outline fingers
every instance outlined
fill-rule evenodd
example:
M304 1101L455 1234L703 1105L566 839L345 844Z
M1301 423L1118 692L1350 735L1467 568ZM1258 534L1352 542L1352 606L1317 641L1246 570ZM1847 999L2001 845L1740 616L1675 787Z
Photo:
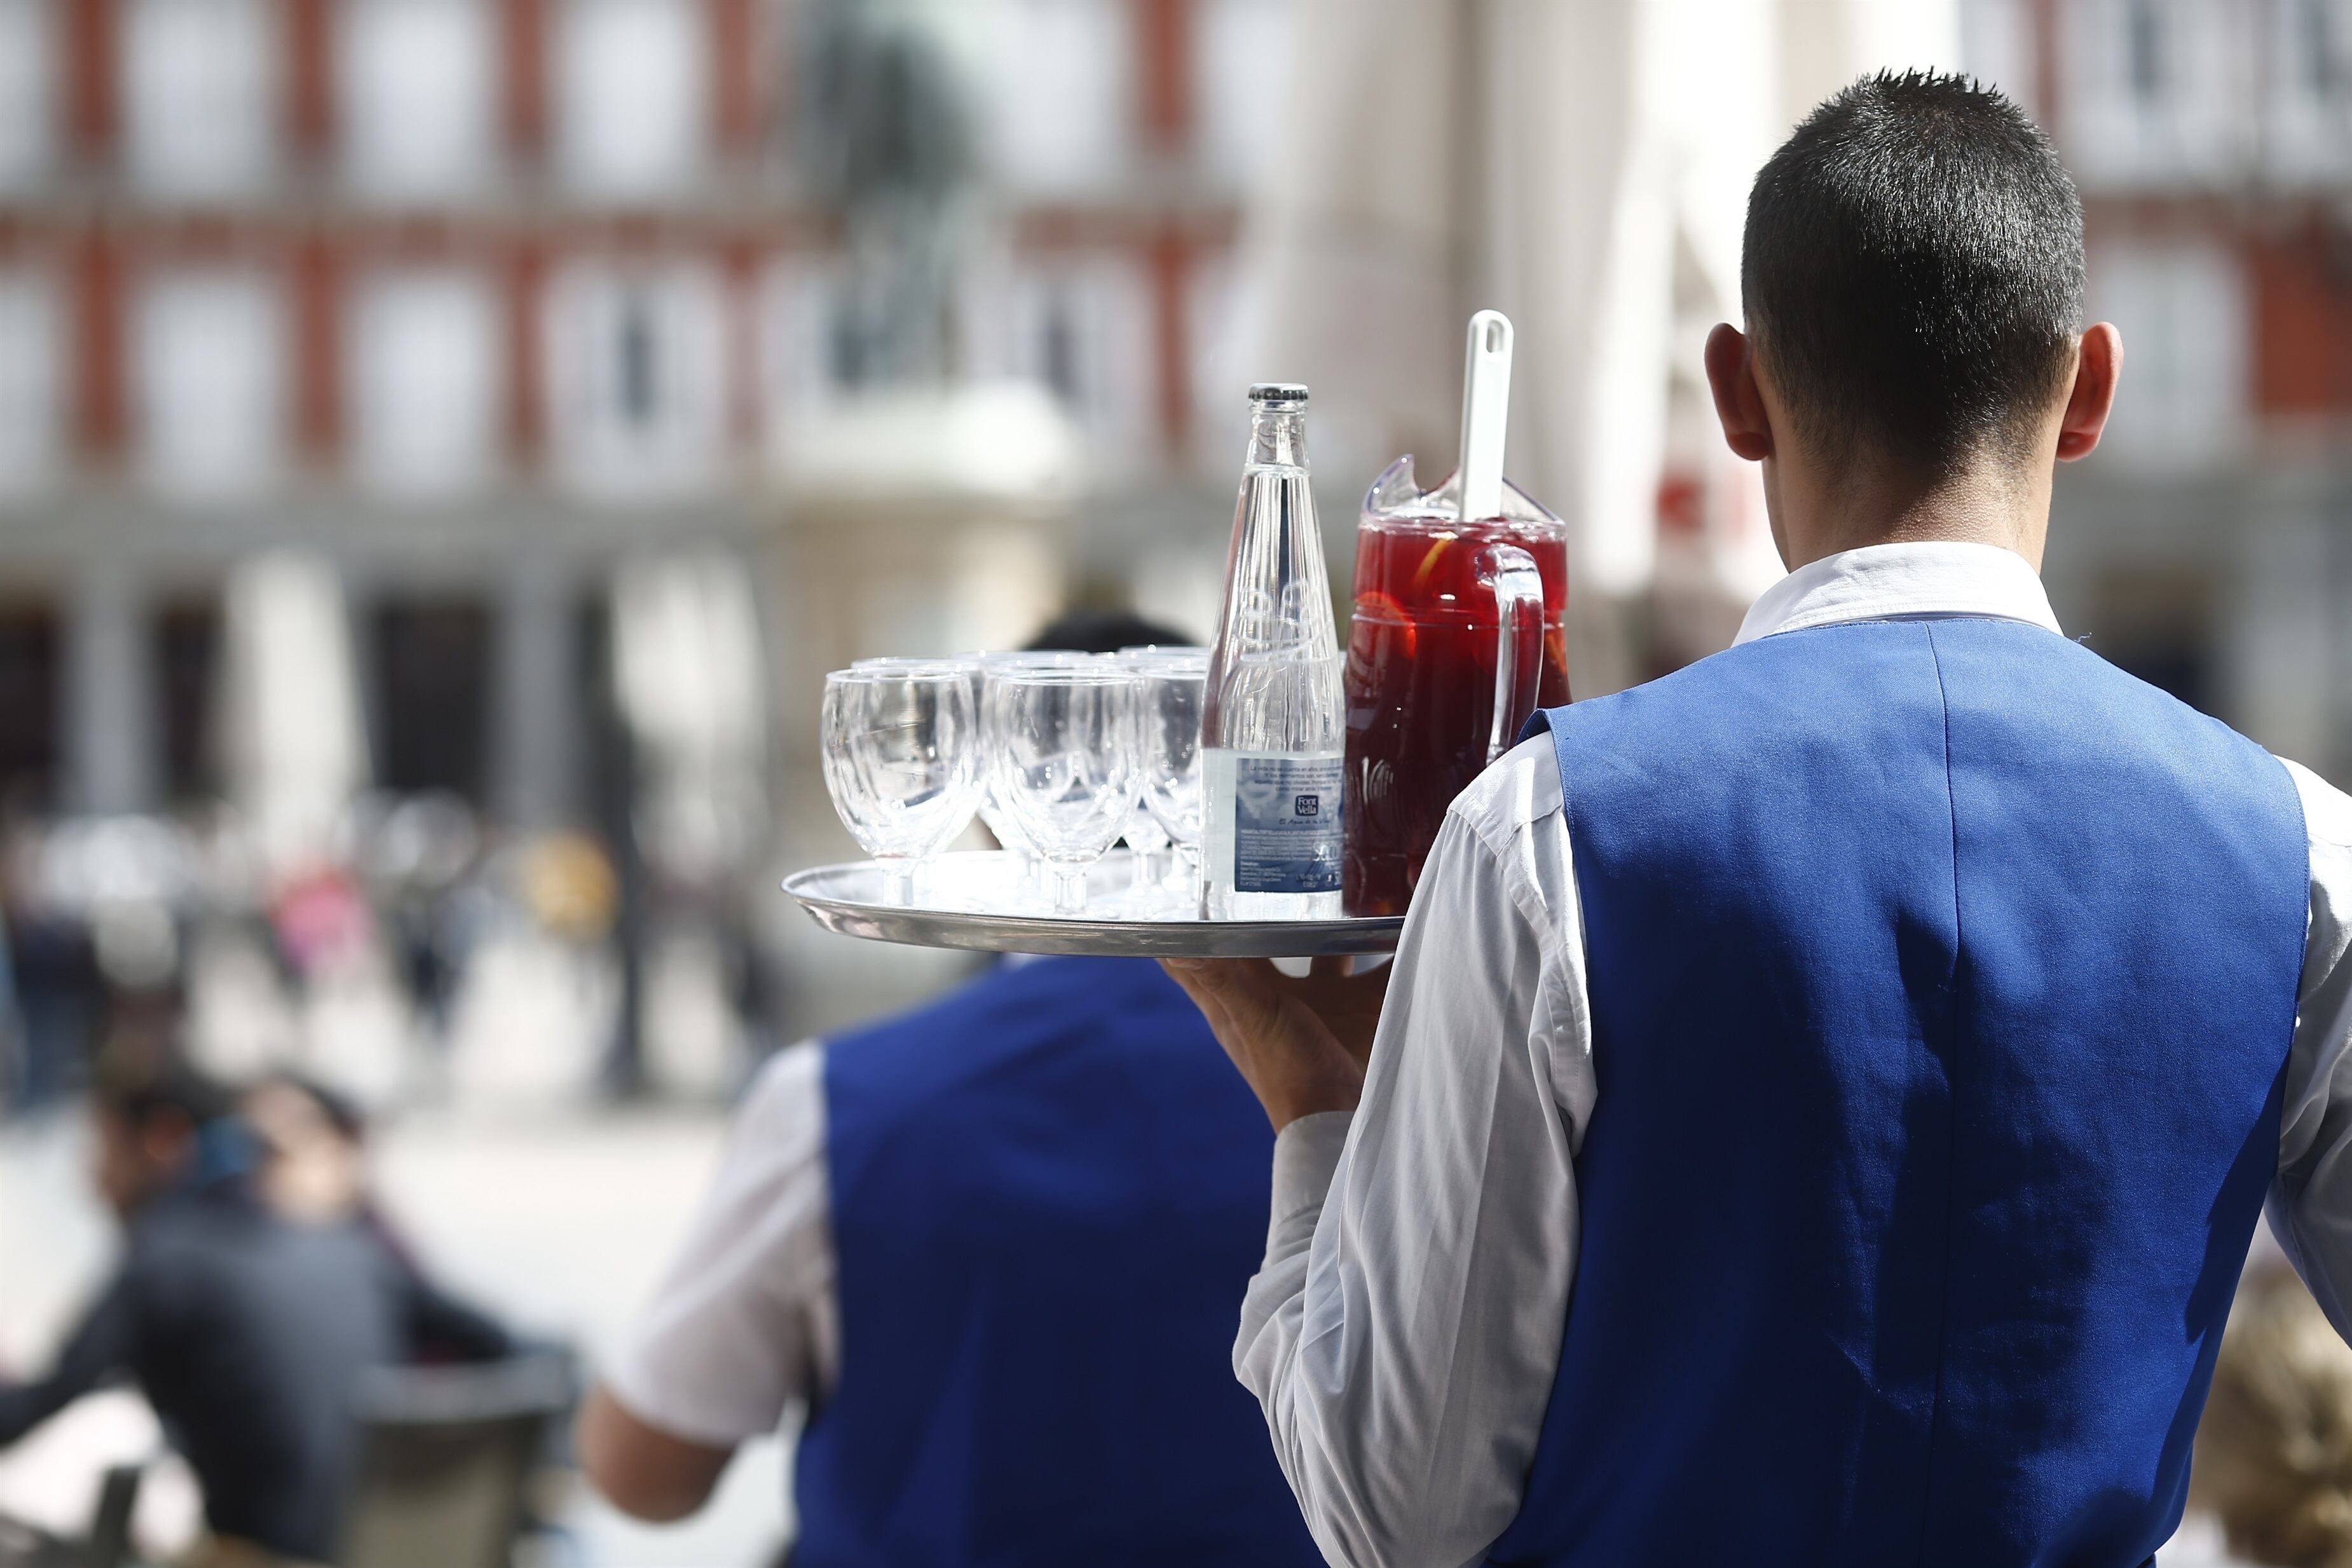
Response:
M1219 1044L1239 1064L1244 1064L1253 1044L1246 1030L1237 1020L1233 1004L1232 978L1223 972L1231 961L1179 958L1161 960L1161 966L1202 1013Z
M1346 974L1344 959L1318 959L1307 977L1285 977L1269 960L1179 957L1160 960L1162 967L1210 1019L1213 1029L1265 1030L1276 1025L1286 998L1302 1004L1324 1020L1360 1056L1369 1049L1370 1031L1376 1024L1387 985L1388 967L1358 977Z
M1162 959L1163 967L1199 1008L1223 1048L1248 1072L1253 1060L1281 1042L1294 1030L1283 1015L1284 988L1289 985L1264 959Z
M1213 1002L1230 1009L1261 998L1271 1001L1272 986L1279 980L1267 963L1260 959L1173 958L1161 960L1162 967L1204 1009Z
M1277 1130L1300 1114L1354 1106L1362 1084L1361 1060L1332 1029L1312 999L1318 988L1345 983L1331 976L1319 981L1286 979L1265 960L1162 959L1163 967L1200 1009L1214 1036L1265 1107Z

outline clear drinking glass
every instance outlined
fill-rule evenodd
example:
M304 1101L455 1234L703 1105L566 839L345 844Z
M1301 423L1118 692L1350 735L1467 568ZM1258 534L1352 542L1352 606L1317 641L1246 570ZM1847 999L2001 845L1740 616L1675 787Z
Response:
M1022 866L1021 880L1024 880L1036 854L1025 833L1001 800L995 782L995 771L986 761L1003 749L988 726L986 699L989 679L994 672L1027 668L1083 667L1097 656L1070 651L992 653L976 655L982 734L982 795L977 812L985 826Z
M1139 791L1139 798L1121 836L1134 857L1134 882L1139 888L1154 888L1166 880L1171 841L1155 819Z
M912 872L918 863L941 852L971 821L979 798L980 734L971 672L955 661L907 661L829 674L822 710L822 757L825 780L838 815L866 853L889 869L888 895L902 902L912 894Z
M1189 894L1197 899L1202 866L1202 808L1201 754L1202 713L1208 664L1206 650L1160 649L1128 656L1138 679L1141 726L1142 804L1176 848Z
M979 685L984 662L983 655L958 654L940 657L882 656L855 660L850 667L853 672L883 674L929 674L945 665L961 671L974 686L975 703L979 695Z
M1051 873L1055 911L1071 915L1084 910L1086 873L1121 835L1136 805L1141 780L1139 682L1132 673L1108 660L1075 664L997 666L990 671L986 701L992 770L997 799Z

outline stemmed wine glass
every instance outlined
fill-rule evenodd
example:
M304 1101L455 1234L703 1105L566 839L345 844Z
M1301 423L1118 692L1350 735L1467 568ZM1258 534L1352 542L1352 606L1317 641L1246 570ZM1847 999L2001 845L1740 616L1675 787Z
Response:
M828 674L822 712L822 758L826 782L837 813L863 849L889 871L886 896L897 903L911 902L914 867L942 851L970 823L979 799L980 736L971 669L964 663L943 661L887 661Z
M1185 874L1188 894L1197 898L1201 869L1203 817L1200 740L1208 654L1202 649L1137 650L1127 658L1138 679L1141 729L1141 802L1175 846Z
M1089 659L1076 664L1002 665L990 669L986 703L993 785L998 800L1050 872L1055 912L1073 915L1085 909L1086 871L1120 837L1134 809L1141 782L1139 684L1136 675L1113 661Z
M1139 789L1137 800L1121 835L1132 855L1133 884L1138 891L1147 894L1160 888L1168 879L1172 842L1150 810Z
M992 652L973 656L978 673L982 753L980 769L981 797L977 813L984 825L1013 860L1015 890L1026 888L1038 860L1026 834L1002 800L995 780L995 770L989 762L1002 748L991 727L986 698L991 679L999 672L1023 668L1049 668L1085 665L1094 655L1066 651Z
M1127 836L1127 843L1138 852L1138 885L1148 890L1162 890L1169 882L1172 871L1190 864L1150 806L1150 756L1146 752L1146 782ZM1154 667L1198 663L1204 670L1209 649L1192 644L1135 644L1123 646L1117 653L1121 663L1141 673ZM1147 727L1152 723L1153 695L1148 688L1142 695L1142 719Z

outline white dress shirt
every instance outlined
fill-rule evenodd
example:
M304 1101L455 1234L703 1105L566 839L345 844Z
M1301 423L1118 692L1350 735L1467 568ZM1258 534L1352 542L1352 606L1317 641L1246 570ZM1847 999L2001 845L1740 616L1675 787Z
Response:
M782 1051L761 1071L747 1092L704 1198L665 1276L601 1376L619 1402L640 1419L674 1435L719 1448L776 1430L788 1409L821 1404L838 1381L841 1339L836 1253L833 1239L822 1042L807 1041ZM1033 962L1031 956L1008 955L1007 967Z
M781 1052L761 1071L740 1109L714 1178L667 1273L601 1376L622 1406L642 1420L675 1436L723 1449L776 1429L788 1407L821 1401L837 1378L840 1337L835 1250L832 1239L821 1048L812 1041Z
M1553 747L1548 735L1519 745L1480 777L1452 806L1412 902L1359 1109L1299 1118L1277 1136L1268 1249L1244 1301L1234 1368L1263 1404L1278 1456L1322 1551L1344 1568L1438 1568L1476 1563L1516 1515L1558 1365L1580 1237L1574 1157L1596 1102L1581 919ZM2310 841L2311 909L2297 1023L2289 1055L2272 1225L2340 1333L2352 1328L2352 1085L2336 1073L2352 1025L2352 800L2291 762ZM2039 579L2022 557L1990 546L1920 542L1859 549L1802 567L1766 592L1747 615L1738 641L1851 620L1959 615L2008 618L2059 632Z

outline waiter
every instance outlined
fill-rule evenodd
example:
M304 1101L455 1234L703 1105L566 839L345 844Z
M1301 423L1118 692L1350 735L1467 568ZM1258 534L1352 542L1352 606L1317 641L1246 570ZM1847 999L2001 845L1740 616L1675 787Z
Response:
M2039 582L2053 463L2090 453L2109 413L2123 354L2113 326L2084 325L2080 204L2049 142L2000 94L1950 76L1865 78L1815 110L1759 174L1744 233L1745 332L1716 327L1706 365L1727 444L1762 469L1773 534L1791 574L1754 605L1732 649L1638 689L1552 712L1454 803L1417 891L1364 1071L1340 980L1284 981L1263 965L1173 965L1277 1126L1272 1229L1234 1354L1320 1545L1338 1564L2005 1564L2128 1568L2148 1562L2180 1518L2194 1433L2247 1241L2267 1196L2276 1229L2340 1333L2352 1295L2352 1077L2336 1072L2352 1024L2352 801L2063 636Z
M1245 1396L1223 1373L1226 1338L1262 1240L1270 1142L1265 1125L1182 994L1147 960L1062 957L1010 960L919 1010L777 1055L751 1089L701 1214L582 1415L578 1444L587 1475L614 1504L643 1519L680 1519L704 1505L741 1442L776 1428L790 1407L812 1412L794 1455L795 1568L1303 1568L1318 1560ZM1182 637L1123 613L1078 611L1045 628L1032 647L1099 653Z

